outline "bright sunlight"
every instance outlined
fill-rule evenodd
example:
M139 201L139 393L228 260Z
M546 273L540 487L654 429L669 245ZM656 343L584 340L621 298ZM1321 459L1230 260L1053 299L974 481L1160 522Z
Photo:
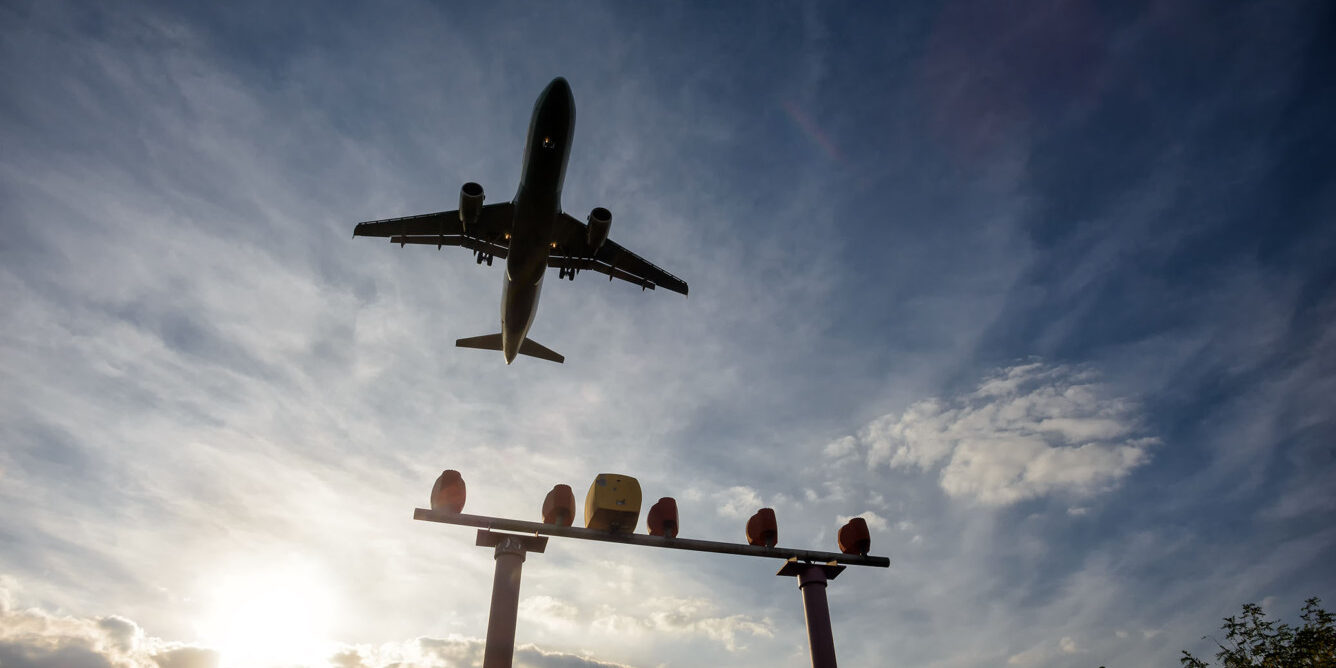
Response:
M291 558L279 562L254 564L226 570L204 589L209 595L206 616L199 624L200 639L221 653L221 665L226 668L307 665L323 665L332 651L330 632L336 606L327 581L313 565Z

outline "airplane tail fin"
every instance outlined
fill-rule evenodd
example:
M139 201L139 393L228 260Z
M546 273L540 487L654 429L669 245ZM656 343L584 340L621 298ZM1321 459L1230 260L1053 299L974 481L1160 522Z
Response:
M458 347L502 351L502 338L501 333L457 339L456 346ZM526 338L519 348L518 353L558 363L564 363L564 356L553 351L530 339Z

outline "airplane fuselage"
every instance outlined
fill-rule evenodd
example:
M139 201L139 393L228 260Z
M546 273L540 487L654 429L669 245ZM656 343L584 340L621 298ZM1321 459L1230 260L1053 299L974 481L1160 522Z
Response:
M575 120L575 109L570 87L564 78L557 78L547 86L536 101L526 141L523 170L514 201L514 215L506 264L501 307L502 348L507 364L515 358L534 320L551 249L556 221L561 212L561 196Z

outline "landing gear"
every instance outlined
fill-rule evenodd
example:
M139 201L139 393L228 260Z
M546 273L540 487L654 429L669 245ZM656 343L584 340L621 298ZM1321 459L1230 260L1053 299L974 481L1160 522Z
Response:
M567 279L573 281L577 272L577 268L567 268L563 267L559 269L559 279Z
M480 251L475 251L475 257L476 263L481 265L485 262L488 266L492 265L494 255Z

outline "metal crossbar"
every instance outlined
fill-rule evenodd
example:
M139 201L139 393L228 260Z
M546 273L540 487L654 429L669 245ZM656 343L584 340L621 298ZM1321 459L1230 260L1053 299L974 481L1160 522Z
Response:
M780 547L768 547L694 539L676 538L630 533L615 533L607 531L485 516L417 508L414 512L414 519L419 520L530 534L547 535L664 548L781 559L823 564L835 563L851 566L889 567L890 561L888 557L827 552Z

